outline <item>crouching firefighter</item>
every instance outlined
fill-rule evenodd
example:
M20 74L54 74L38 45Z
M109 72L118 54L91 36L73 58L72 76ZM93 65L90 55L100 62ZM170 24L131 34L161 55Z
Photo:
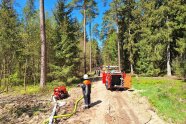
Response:
M80 86L82 89L84 100L85 105L84 108L89 108L90 106L90 101L91 103L90 99L91 95L90 97L91 91L91 81L90 81L88 76L86 73L83 77L84 80L83 83L77 85Z

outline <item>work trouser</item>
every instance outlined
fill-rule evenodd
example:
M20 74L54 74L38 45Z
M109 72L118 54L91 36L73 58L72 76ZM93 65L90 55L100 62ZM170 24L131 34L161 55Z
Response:
M85 105L88 105L89 106L91 102L90 99L90 94L86 95L84 93L84 99Z
M91 101L90 100L91 89L91 85L84 85L84 84L81 86L82 88L84 99L85 106L86 105L88 105L89 106Z

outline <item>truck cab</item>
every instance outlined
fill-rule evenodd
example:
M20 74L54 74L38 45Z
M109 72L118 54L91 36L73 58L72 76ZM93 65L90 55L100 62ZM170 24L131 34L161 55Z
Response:
M131 75L129 74L127 74L124 72L119 71L119 67L117 66L104 66L104 71L102 73L102 83L105 84L106 88L106 89L111 90L115 88L118 88L127 89L131 88Z

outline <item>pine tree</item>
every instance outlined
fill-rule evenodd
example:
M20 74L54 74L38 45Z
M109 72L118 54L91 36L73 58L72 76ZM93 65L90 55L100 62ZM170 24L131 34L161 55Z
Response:
M40 44L39 31L38 26L39 28L39 19L38 21L39 16L36 15L38 14L35 8L34 3L35 0L27 0L26 6L24 8L24 18L22 22L22 32L21 32L23 48L21 49L22 53L22 55L20 58L20 65L23 65L25 74L24 79L24 84L27 82L33 82L34 86L38 80L39 80L37 75L39 68L38 69L39 59L39 49ZM35 50L32 49L35 48Z
M70 15L72 11L70 8L69 10L65 4L64 0L58 0L57 2L56 9L54 13L57 24L56 31L56 36L54 45L55 57L55 61L56 61L52 66L52 67L54 70L52 73L52 75L56 78L54 79L62 80L62 81L70 83L77 78L77 73L79 62L79 57L78 38L76 34L76 33L79 29L79 27L77 25L77 21L71 18Z
M88 17L89 19L94 18L95 14L96 16L96 10L97 12L96 7L95 9L97 2L96 4L95 0L73 0L68 4L72 7L76 9L84 10L80 12L83 13L83 18L84 38L83 51L84 67L84 73L87 73L86 60L86 29L87 19L87 15L88 13Z
M89 5L86 10L86 19L88 24L89 22L89 43L90 41L89 46L89 51L90 49L89 55L89 59L90 57L89 62L89 68L91 73L92 69L92 51L91 53L92 49L91 45L92 39L92 23L94 19L95 19L98 14L98 12L97 3L93 0L88 3Z
M16 56L18 55L19 47L20 43L19 42L19 24L15 10L13 7L13 1L11 0L2 0L1 4L0 5L0 45L0 56L2 61L0 62L2 70L1 75L2 73L2 77L1 82L3 82L5 87L6 87L6 91L8 91L9 84L12 82L13 84L12 78L15 73L15 68L17 64Z
M41 39L41 70L40 83L40 87L43 88L46 84L46 75L47 71L46 66L47 66L46 57L46 50L47 52L46 47L46 40L45 25L45 15L44 4L44 0L40 0L40 23Z
M102 51L103 63L106 65L117 65L118 62L116 58L117 58L117 44L116 40L117 38L117 34L112 32L111 33L108 38L104 43L104 46Z

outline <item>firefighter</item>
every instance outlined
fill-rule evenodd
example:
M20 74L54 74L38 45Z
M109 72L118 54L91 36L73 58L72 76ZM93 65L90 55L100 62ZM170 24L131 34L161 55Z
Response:
M89 108L90 106L90 102L92 101L90 101L91 87L91 81L90 81L88 76L86 73L83 77L84 80L83 83L77 85L80 86L82 89L84 100L85 105L84 108Z

